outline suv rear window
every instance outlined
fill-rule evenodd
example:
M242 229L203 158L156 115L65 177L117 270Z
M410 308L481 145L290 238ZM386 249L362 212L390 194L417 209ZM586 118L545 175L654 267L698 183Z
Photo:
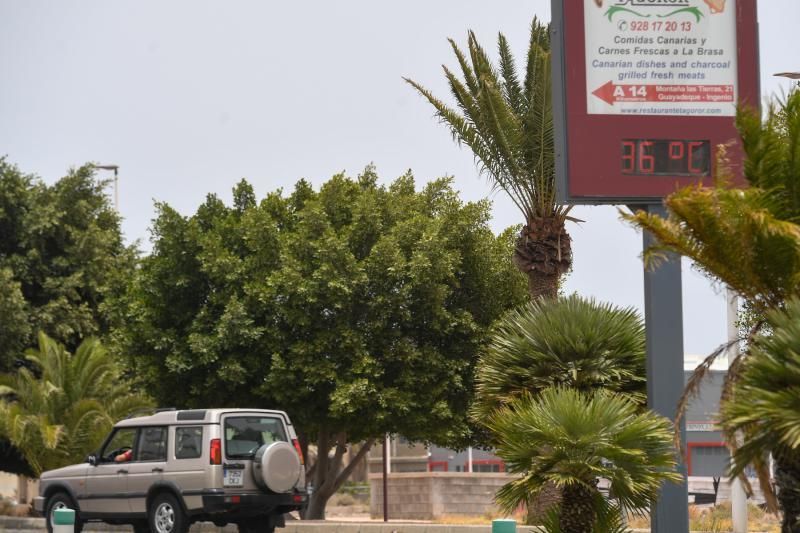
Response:
M202 427L177 427L175 431L175 455L176 459L185 459L200 458L202 454L201 448L202 440Z
M225 445L226 457L231 459L253 457L256 451L263 445L279 441L288 442L282 421L278 418L270 417L246 416L237 416L225 418Z

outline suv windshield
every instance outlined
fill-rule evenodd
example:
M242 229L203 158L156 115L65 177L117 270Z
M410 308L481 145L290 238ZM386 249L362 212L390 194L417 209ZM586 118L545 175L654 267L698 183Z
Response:
M251 416L227 417L225 421L225 442L226 458L246 458L253 457L256 451L263 445L279 441L288 442L282 422L279 418Z

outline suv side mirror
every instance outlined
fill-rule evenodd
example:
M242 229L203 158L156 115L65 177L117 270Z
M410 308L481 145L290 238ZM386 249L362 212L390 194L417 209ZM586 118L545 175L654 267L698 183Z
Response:
M97 458L95 454L91 454L87 456L86 461L87 462L92 466L96 466L98 461L97 462Z

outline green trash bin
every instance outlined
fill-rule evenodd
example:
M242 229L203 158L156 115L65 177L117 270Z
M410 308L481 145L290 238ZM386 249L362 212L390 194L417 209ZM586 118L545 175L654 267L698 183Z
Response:
M497 519L492 521L492 533L516 533L516 524L515 520L511 519Z
M53 533L73 533L75 525L75 510L67 508L63 508L61 509L57 509L53 511Z

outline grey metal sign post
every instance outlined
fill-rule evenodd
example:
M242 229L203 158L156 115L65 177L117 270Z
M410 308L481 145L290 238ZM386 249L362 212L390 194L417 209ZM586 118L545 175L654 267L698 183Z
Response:
M667 260L654 270L644 269L644 285L647 359L646 363L648 408L675 421L676 407L684 387L682 312L682 293L681 260L677 254L669 254ZM662 487L660 496L651 512L651 532L656 533L689 533L688 502L688 488L686 467L681 457L680 470L683 474L683 482L679 484L667 483ZM650 214L666 217L666 208L662 205L649 205L644 207ZM643 250L648 249L656 239L646 231L643 237ZM681 434L685 446L685 421L681 421Z

